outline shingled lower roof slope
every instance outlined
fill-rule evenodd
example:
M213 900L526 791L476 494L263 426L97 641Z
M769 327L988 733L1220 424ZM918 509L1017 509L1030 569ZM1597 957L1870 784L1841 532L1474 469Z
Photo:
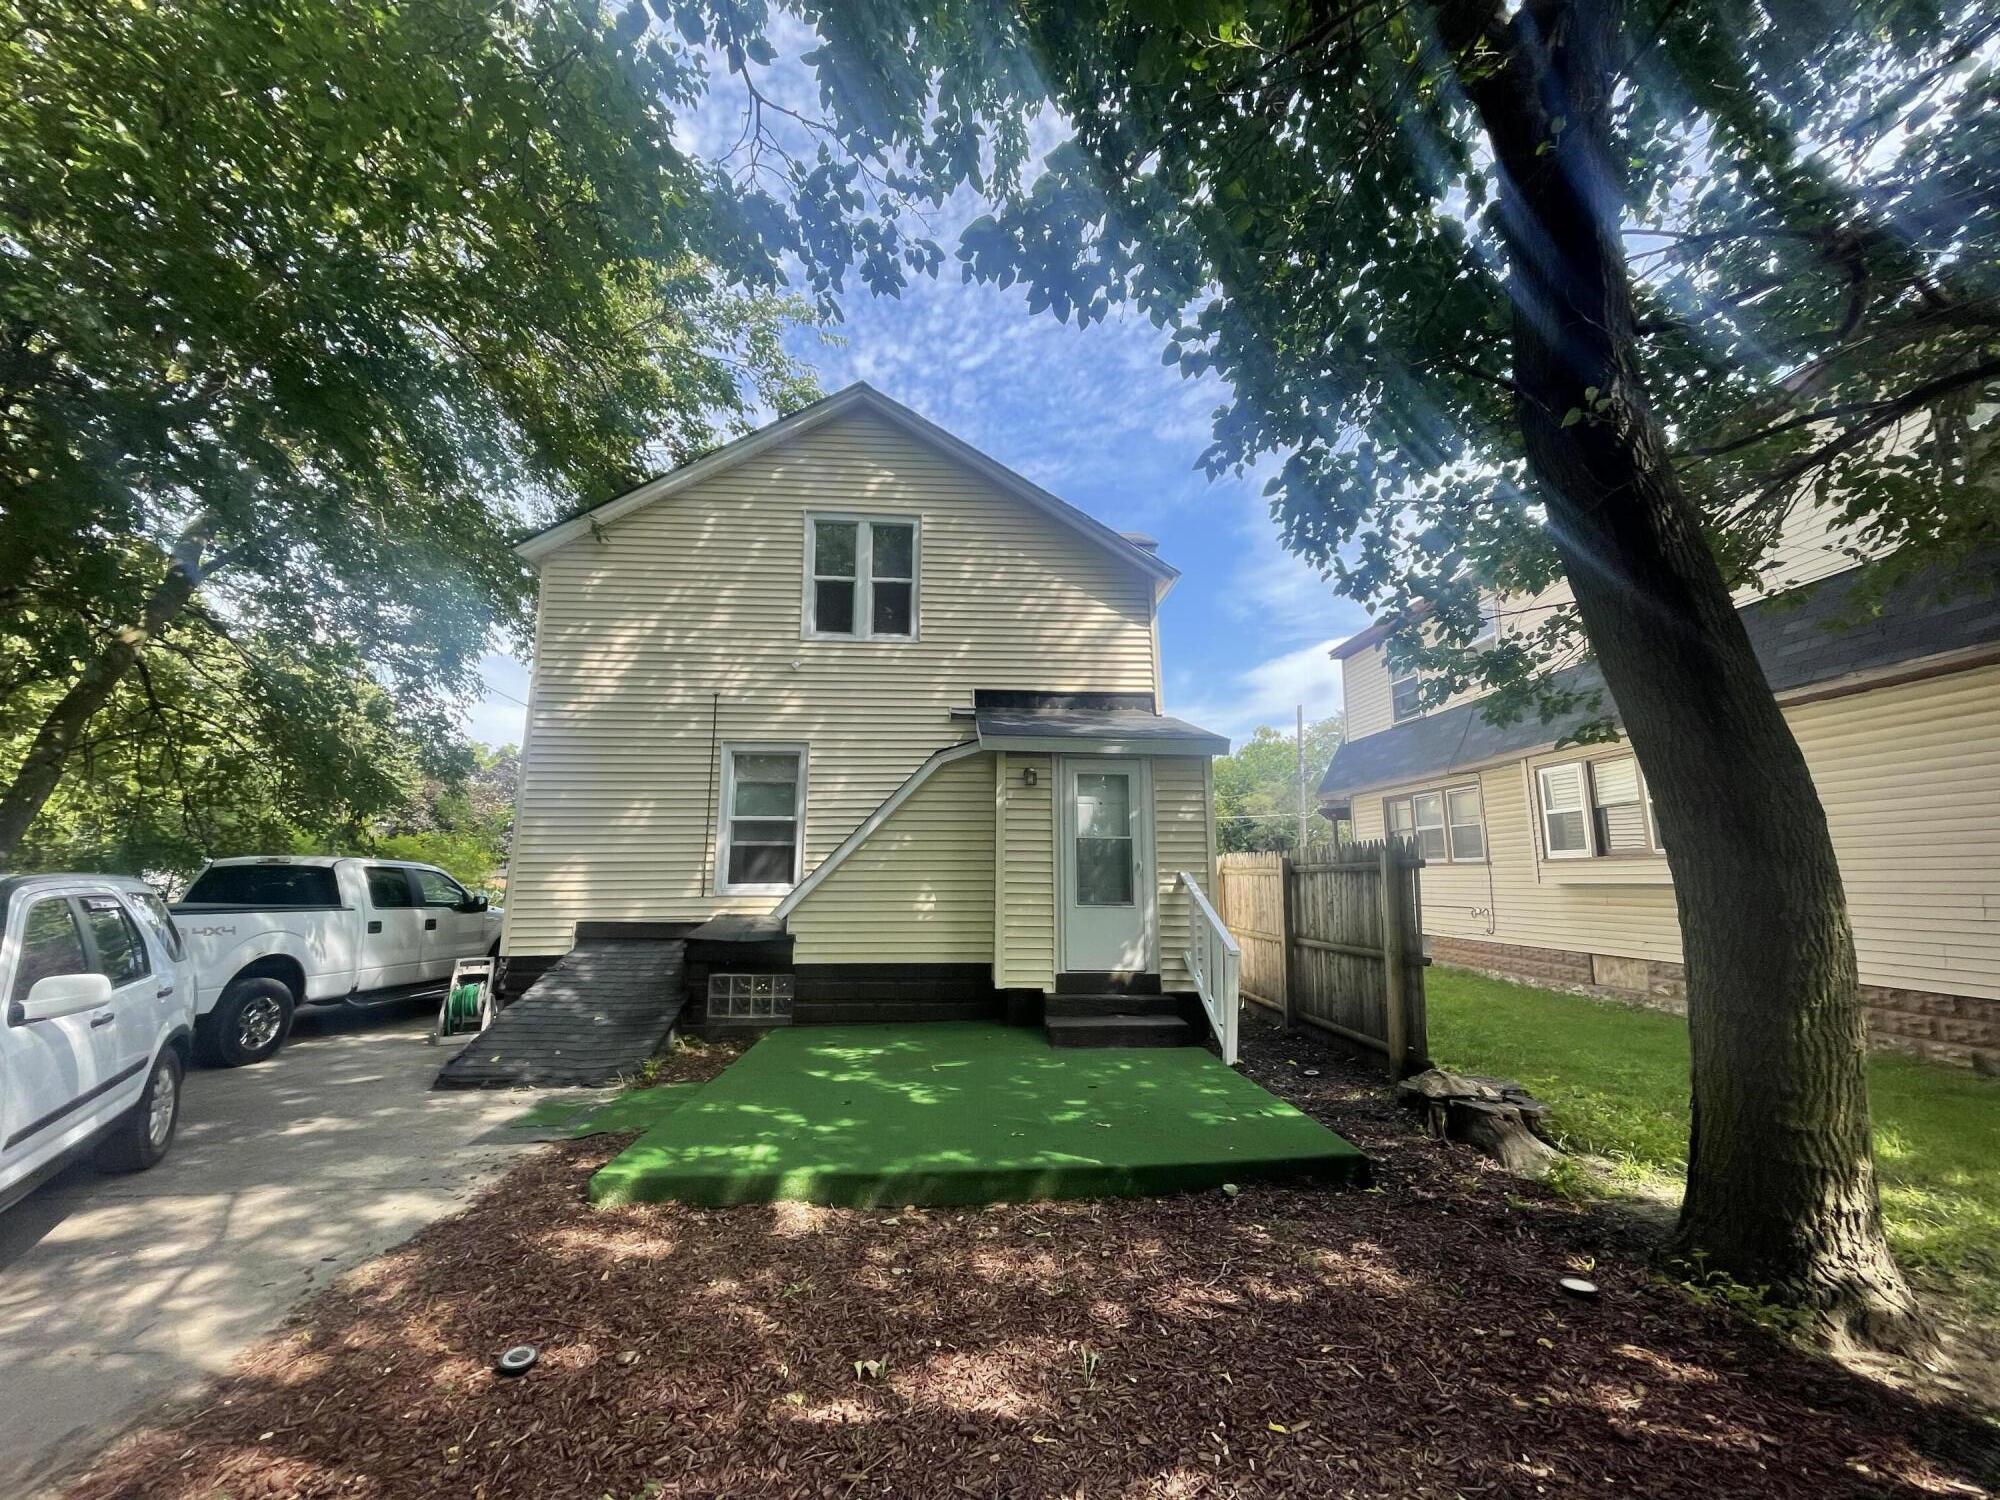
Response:
M1863 569L1850 570L1805 587L1745 606L1741 615L1773 691L1780 694L1863 673L2000 642L2000 592L1993 587L2000 559L1982 558L1968 570L1985 575L1972 589L1939 601L1940 575L1922 573L1890 592L1879 615L1846 626ZM1474 701L1340 745L1319 786L1323 797L1404 781L1536 751L1553 744L1594 716L1585 710L1547 722L1535 719L1500 726L1487 722ZM1556 675L1557 684L1589 691L1605 689L1599 668L1592 662Z

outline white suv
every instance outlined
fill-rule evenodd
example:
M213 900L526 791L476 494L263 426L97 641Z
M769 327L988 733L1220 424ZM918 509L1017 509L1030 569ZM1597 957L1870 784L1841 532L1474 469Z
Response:
M154 1165L170 1147L178 1119L182 1080L192 1045L196 985L180 936L159 896L139 880L111 875L0 876L0 1209L83 1153L94 1150L99 1167L130 1172Z

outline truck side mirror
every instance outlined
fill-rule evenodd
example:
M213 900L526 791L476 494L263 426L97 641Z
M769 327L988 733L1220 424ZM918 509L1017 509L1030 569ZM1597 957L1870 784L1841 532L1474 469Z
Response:
M490 904L487 896L483 894L474 894L469 896L459 909L469 913L477 913L486 911Z

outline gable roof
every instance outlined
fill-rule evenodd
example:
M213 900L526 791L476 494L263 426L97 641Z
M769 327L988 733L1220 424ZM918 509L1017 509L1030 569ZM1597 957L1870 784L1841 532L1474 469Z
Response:
M1783 696L1943 655L1969 666L2000 643L2000 591L1976 585L1946 594L1953 579L1936 569L1919 573L1888 591L1879 614L1848 624L1865 568L1855 568L1785 593L1750 602L1739 611L1772 692ZM1347 742L1337 749L1318 788L1322 798L1336 798L1356 790L1414 780L1547 749L1597 715L1583 709L1547 722L1532 717L1502 726L1486 721L1478 699ZM1601 692L1616 714L1597 663L1591 661L1553 675L1559 688ZM1985 557L1965 570L1961 583L1992 576L1993 560Z
M528 562L536 562L599 525L606 524L718 474L842 415L864 410L885 419L920 442L1067 527L1106 552L1170 586L1180 573L1149 549L1057 497L865 383L857 382L792 414L520 541L514 551Z

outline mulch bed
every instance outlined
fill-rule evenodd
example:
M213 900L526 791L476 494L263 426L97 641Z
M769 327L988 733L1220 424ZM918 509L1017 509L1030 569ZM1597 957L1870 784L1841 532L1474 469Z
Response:
M1374 1191L1257 1188L1163 1199L894 1212L769 1205L712 1211L668 1205L589 1211L583 1186L616 1140L554 1145L530 1158L470 1209L344 1279L172 1424L136 1433L70 1491L73 1500L289 1497L993 1496L1129 1497L1554 1495L1845 1496L1976 1493L1978 1422L1864 1381L1685 1297L1651 1277L1612 1217L1568 1206L1412 1129L1367 1071L1254 1020L1245 1025L1248 1071L1375 1155ZM488 1371L497 1350L524 1339L542 1346L538 1367L514 1381ZM1595 1302L1569 1301L1554 1283L1582 1271L1604 1288Z

